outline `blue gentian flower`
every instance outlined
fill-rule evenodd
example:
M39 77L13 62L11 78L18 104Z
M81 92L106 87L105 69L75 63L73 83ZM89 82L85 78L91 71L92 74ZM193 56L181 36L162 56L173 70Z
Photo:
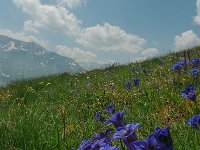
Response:
M111 114L115 113L115 108L113 104L110 104L106 106L105 110L106 112Z
M133 83L135 87L139 87L139 83L140 79L138 78L133 78Z
M185 89L181 90L181 92L184 98L188 99L192 101L195 101L196 100L196 96L195 93L196 87L195 86L187 85Z
M149 143L148 139L144 139L146 140L141 141L143 140L137 140L131 143L130 146L131 150L150 150L149 147Z
M149 136L148 139L149 145L149 149L158 150L174 150L173 146L173 142L170 134L170 127L164 128L157 127L154 131L154 133Z
M200 66L200 58L193 58L193 59L188 62L194 67L196 67Z
M96 140L91 146L92 150L121 150L115 146L111 146L113 145L109 142L107 142L107 140L103 138L104 139Z
M108 129L103 131L97 134L90 139L91 142L93 142L97 140L104 139L106 139L103 141L110 142L110 136L109 138L110 131L114 130L111 128Z
M95 117L96 122L97 121L104 122L105 118L104 120L104 116L103 118L99 112L96 112Z
M130 90L131 88L131 83L132 82L128 81L124 84L126 88Z
M176 72L181 72L181 71L184 67L184 62L182 61L180 61L178 62L172 66L172 69Z
M191 126L197 129L199 129L200 125L200 114L199 114L195 116L193 116L189 119L190 120L186 122L186 124Z
M91 142L86 140L83 140L81 144L80 145L77 150L91 150Z
M77 150L91 150L93 145L93 148L95 143L95 142L99 140L103 139L104 144L105 143L109 143L110 141L110 139L109 134L111 130L112 132L112 129L110 128L104 131L101 131L103 132L97 134L87 141L88 140L83 140L81 144L80 145Z
M198 78L199 70L194 68L195 69L193 69L188 73L191 74L192 74L195 80L196 79L197 81Z
M135 72L136 70L136 68L132 68L131 71L131 72Z
M98 150L121 150L115 146L112 146L108 144L104 147L102 147Z
M137 123L133 122L132 123L125 125L127 126L117 128L114 134L111 138L112 139L122 139L129 150L133 149L132 148L130 144L135 141L138 140L135 134L135 132L141 125Z
M124 121L123 117L125 110L120 112L119 112L112 114L112 116L104 123L106 124L111 123L116 127L114 128L123 127L126 125L125 119Z
M109 144L105 138L101 138L103 139L99 139L95 141L94 142L91 146L91 149L94 150L98 150L103 147L107 147L105 146L110 145L110 142Z

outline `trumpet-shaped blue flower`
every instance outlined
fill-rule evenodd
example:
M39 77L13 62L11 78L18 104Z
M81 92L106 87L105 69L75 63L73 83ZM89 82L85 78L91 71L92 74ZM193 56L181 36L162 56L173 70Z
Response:
M133 83L135 87L139 87L139 83L140 79L138 78L133 78Z
M128 81L124 84L125 86L129 91L131 88L131 83L132 82Z
M148 139L143 140L145 141L139 140L137 140L131 143L130 146L131 150L150 150L149 147L149 143Z
M178 62L172 66L172 68L175 72L179 72L183 69L185 64L184 63L183 61L180 61Z
M154 131L154 133L150 135L148 139L149 145L149 149L158 150L174 150L173 145L173 143L170 132L170 127L164 128L157 127Z
M96 140L91 146L92 150L121 150L115 146L111 146L113 145L105 139L99 139L101 140Z
M188 99L192 101L195 101L196 100L196 96L195 93L196 87L195 86L187 85L185 89L181 90L181 92L184 98Z
M186 124L191 126L197 129L199 129L200 125L200 114L199 114L195 116L193 116L189 119L190 120L186 122Z
M136 70L136 68L132 68L131 71L131 72L135 72Z
M135 134L135 132L141 125L137 123L133 122L132 123L125 125L127 126L117 128L114 134L111 138L114 139L122 139L129 150L132 150L131 143L137 140L137 138Z
M118 112L113 114L112 115L105 123L106 124L111 123L116 127L114 128L123 127L126 125L125 119L124 121L123 116L125 111L120 111L122 112Z
M193 69L188 73L191 74L192 74L195 80L196 79L197 81L198 77L199 71L198 69Z
M193 59L188 62L194 67L196 67L200 66L200 58L193 58Z
M98 112L96 112L95 117L96 122L97 121L104 122L105 120L103 116L102 118L102 115Z
M111 114L115 113L115 108L113 104L110 104L106 106L105 110L106 112Z
M81 144L80 145L77 150L90 150L91 148L91 142L86 140L83 140Z
M121 150L115 146L112 146L108 144L104 147L102 147L98 150Z
M110 145L110 143L104 138L100 139L99 139L94 142L91 146L92 150L99 150L99 149L108 145Z
M78 149L76 150L91 150L93 146L94 147L96 142L96 144L99 144L95 141L98 141L102 139L104 140L101 140L105 143L110 143L110 139L109 134L111 130L112 132L112 129L110 128L97 134L87 141L88 140L83 140Z
M94 141L102 139L104 139L104 142L110 142L110 137L109 136L110 132L114 129L111 128L108 128L108 129L101 132L97 134L90 139L91 143L94 143Z

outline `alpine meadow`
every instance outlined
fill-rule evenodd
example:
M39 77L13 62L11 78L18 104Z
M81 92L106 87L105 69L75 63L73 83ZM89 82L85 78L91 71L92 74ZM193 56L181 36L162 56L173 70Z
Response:
M0 89L1 114L0 131L0 149L76 149L80 150L93 149L117 149L144 150L148 149L161 150L169 150L173 149L188 150L196 150L200 149L200 136L199 132L200 124L200 104L199 87L200 81L198 76L200 64L200 47L194 47L194 48L175 53L149 59L144 61L123 65L114 64L104 69L98 69L86 72L73 74L66 73L44 77L13 82L5 87Z
M200 0L0 0L0 150L200 150Z

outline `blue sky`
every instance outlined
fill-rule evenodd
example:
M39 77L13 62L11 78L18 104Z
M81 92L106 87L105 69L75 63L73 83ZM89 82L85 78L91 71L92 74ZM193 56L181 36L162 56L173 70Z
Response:
M104 63L121 62L121 63L138 60L164 53L170 51L178 50L194 46L200 43L199 33L200 29L200 0L0 0L0 34L9 36L20 40L36 42L44 46L48 49L61 55L73 58L80 63L86 62L103 64Z

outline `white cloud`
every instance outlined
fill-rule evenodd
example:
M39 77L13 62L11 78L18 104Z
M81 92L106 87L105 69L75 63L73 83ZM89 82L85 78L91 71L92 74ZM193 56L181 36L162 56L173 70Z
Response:
M194 22L199 25L200 25L200 0L197 0L196 4L197 10L197 16L194 17Z
M28 20L24 22L24 31L36 33L38 33L38 31L35 26L33 21L32 20Z
M111 25L110 23L105 23L101 25L98 24L90 27L85 28L81 27L81 22L71 11L73 9L86 3L87 0L57 0L55 5L45 4L41 3L41 0L12 0L16 6L22 9L22 11L30 15L30 19L24 22L24 30L23 34L31 32L41 34L40 31L44 30L44 29L50 32L55 31L59 33L64 34L69 37L70 37L82 46L91 50L97 50L106 52L110 52L109 55L114 55L117 53L125 54L126 53L144 57L150 57L156 54L157 50L152 48L145 50L144 46L146 42L145 39L133 34L128 33L122 29L118 26ZM89 51L85 51L78 48L70 48L66 46L61 45L57 45L56 48L57 52L61 55L73 58L80 62L97 62L96 58L97 58L96 54Z
M104 23L101 27L101 25L97 25L92 27L84 28L76 41L85 47L87 47L106 51L117 52L121 51L124 52L126 51L136 53L143 50L142 46L146 43L145 39L139 37L139 36L126 33L126 32L119 27L118 26L114 26L108 23Z
M58 2L58 6L67 7L71 9L79 7L84 4L86 4L86 0L57 0Z
M60 55L64 56L69 57L76 60L78 62L92 62L96 61L96 54L93 53L89 51L85 51L78 48L70 48L66 46L62 45L57 45L56 48L56 53L58 53Z
M176 50L184 49L199 45L200 45L200 38L191 30L187 30L189 31L186 31L182 33L180 34L182 35L177 35L175 38L175 46Z
M149 57L142 56L138 56L140 57L137 57L129 59L129 62L132 63L136 62L136 61L140 62L145 60Z
M17 7L22 8L22 10L28 14L32 17L32 20L27 20L24 24L24 30L27 31L38 32L38 29L45 29L62 33L66 34L68 36L75 36L79 33L81 29L80 28L81 21L77 19L75 15L65 8L60 6L48 5L43 4L39 1L41 0L13 0Z
M37 43L42 46L45 47L47 47L47 43L48 45L47 41L45 41L34 36L28 35L26 33L22 32L13 32L12 30L6 29L1 29L0 27L0 35L8 36L9 37L19 40L27 42L33 42Z
M157 49L155 48L149 48L145 50L141 53L143 57L151 57L155 56L159 53Z
M143 50L143 51L133 58L129 59L129 62L133 62L133 63L137 61L140 61L138 62L143 61L149 58L150 58L159 54L159 51L155 48L150 48Z

